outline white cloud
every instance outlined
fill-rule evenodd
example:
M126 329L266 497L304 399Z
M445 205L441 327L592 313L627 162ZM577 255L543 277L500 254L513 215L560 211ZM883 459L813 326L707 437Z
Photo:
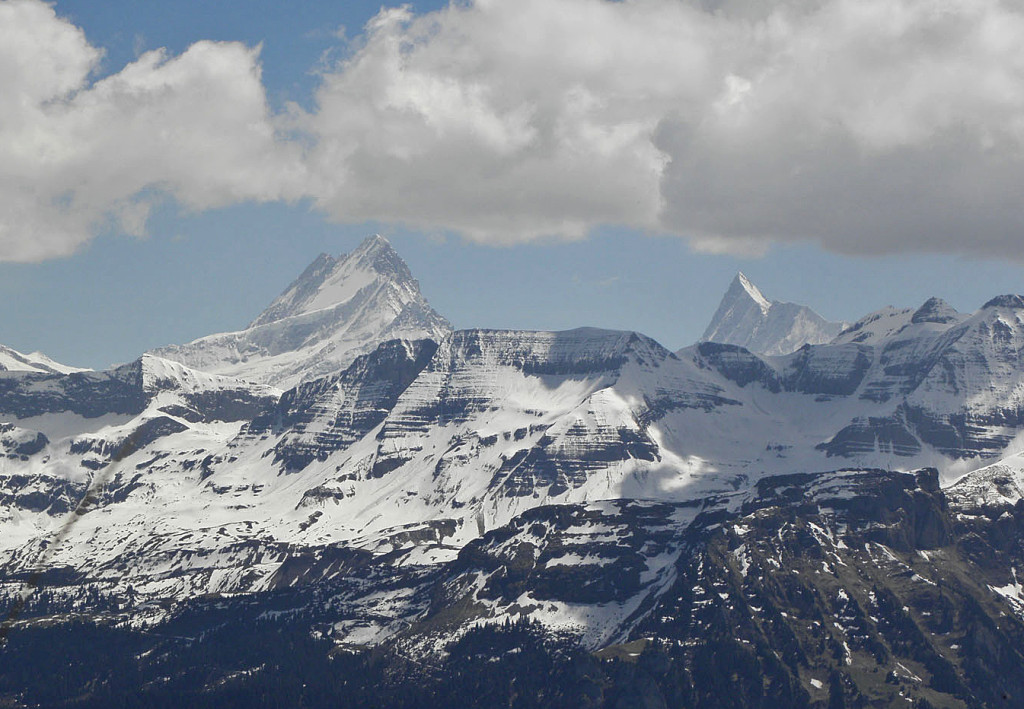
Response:
M160 51L148 52L116 74L97 81L89 81L101 56L79 29L57 17L52 7L33 0L11 0L0 3L0 259L12 261L30 261L68 254L107 226L133 234L143 234L152 200L169 193L188 209L201 210L243 201L293 198L299 196L302 170L298 150L277 140L267 107L258 64L258 51L233 43L198 42L177 58Z
M601 224L686 236L701 250L759 252L776 242L809 241L843 252L952 251L1020 256L1024 219L1019 196L1024 183L1024 10L1006 0L478 0L420 16L405 8L383 10L348 47L345 60L324 67L314 109L273 116L267 109L256 50L232 43L199 42L177 57L151 51L113 76L91 80L101 54L79 31L37 0L0 0L0 258L27 260L68 253L107 224L131 233L143 232L151 200L165 192L196 211L248 200L307 199L336 220L396 222L427 230L454 231L484 242L511 243L543 237L581 238Z
M752 61L732 59L731 67L750 84L738 102L665 117L654 140L672 158L660 184L668 206L661 218L666 228L725 245L744 238L817 241L837 251L878 253L907 250L958 251L1018 256L1024 241L1024 213L1014 196L1024 185L1024 59L1018 50L1024 40L1024 17L1016 7L993 0L899 0L836 0L797 10L782 8L742 29Z
M817 241L831 249L858 253L916 249L1017 254L1024 213L1016 197L1024 185L1021 145L1024 132L1024 17L1014 3L997 0L814 0L773 2L649 0L610 2L602 0L480 0L419 17L406 10L386 10L369 26L358 50L324 76L317 110L302 123L317 139L311 158L317 204L340 220L371 218L459 231L482 241L513 242L550 234L577 238L599 224L618 224L690 237L697 248L714 251L761 251L772 242Z
M660 204L658 184L665 157L650 139L667 102L703 81L704 50L683 36L659 30L659 15L696 15L690 9L662 4L617 5L586 0L524 0L520 2L479 2L416 18L407 10L384 11L369 25L360 50L324 77L316 111L302 125L317 138L310 168L321 178L315 190L318 205L340 219L369 218L404 221L415 226L457 230L481 241L512 242L548 235L580 237L596 224L618 223L653 227ZM669 55L679 69L669 81L661 62ZM676 22L692 36L700 28Z

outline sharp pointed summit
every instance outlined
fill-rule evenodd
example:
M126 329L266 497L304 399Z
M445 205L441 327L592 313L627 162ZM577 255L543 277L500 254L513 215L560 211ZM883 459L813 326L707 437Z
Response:
M380 235L373 235L365 240L349 255L342 255L336 258L324 253L319 255L287 289L250 324L251 328L335 306L348 301L358 290L373 282L388 281L406 291L418 293L418 285L407 266L388 241Z
M755 353L767 355L781 355L791 353L806 344L822 344L830 342L843 328L845 324L827 321L808 307L792 303L769 300L742 272L738 271L701 340L742 346Z
M185 345L165 347L154 351L155 355L182 363L195 369L286 388L316 377L339 371L381 342L390 339L439 339L451 329L447 321L430 307L407 266L385 237L373 234L349 254L336 257L322 253L245 330L208 336Z
M754 301L766 315L772 304L761 292L745 275L742 271L739 271L733 280L727 293L727 296L740 297L744 294Z
M911 322L915 324L924 323L948 324L957 322L965 317L945 301L936 297L931 297L912 315Z

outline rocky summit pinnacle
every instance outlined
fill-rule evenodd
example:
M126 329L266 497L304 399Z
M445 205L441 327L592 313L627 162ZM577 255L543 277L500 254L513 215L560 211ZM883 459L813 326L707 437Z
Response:
M808 307L792 303L770 300L740 271L733 280L701 340L742 346L755 353L767 355L779 355L791 353L806 344L823 344L831 341L843 328L845 324L827 321Z
M759 306L762 312L766 314L771 307L771 303L751 281L740 270L737 274L731 284L728 292L733 298L740 297L745 294Z
M342 370L356 358L388 339L439 339L451 329L446 320L429 307L407 265L384 237L373 234L349 254L336 257L321 253L245 330L208 336L185 345L161 348L153 353L199 370L286 388L316 377Z
M911 316L911 323L917 324L927 322L941 324L947 324L959 321L962 317L955 309L942 299L935 297L931 297Z

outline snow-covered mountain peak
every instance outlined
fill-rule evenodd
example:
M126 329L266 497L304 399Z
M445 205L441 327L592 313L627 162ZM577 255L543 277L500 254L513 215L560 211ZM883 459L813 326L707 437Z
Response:
M589 373L614 370L630 359L641 362L658 362L673 356L667 349L649 337L630 331L619 331L588 327L564 331L528 331L476 329L456 331L443 341L441 351L448 353L453 361L463 362L475 360L498 366L510 366L531 374L554 373Z
M28 354L24 354L4 345L0 345L0 371L29 372L65 374L88 370L62 364L55 361L41 352L35 352Z
M385 283L417 295L419 288L408 267L386 239L379 235L373 235L362 242L351 254L335 257L321 253L278 298L250 324L251 328L342 304L356 296L360 290L374 283Z
M916 311L912 308L896 308L891 305L868 314L841 331L832 344L846 344L850 343L867 344L872 344L890 337L907 326Z
M741 272L737 272L727 292L726 298L735 301L744 297L744 295L754 301L765 315L771 307L771 303L751 281Z
M998 308L1015 309L1024 309L1024 296L1015 294L1007 294L998 296L988 301L982 306L982 310Z
M930 323L949 324L957 322L964 318L957 310L940 298L935 297L931 297L912 315L911 322L917 324L926 322Z
M248 384L232 378L198 371L174 361L146 353L130 366L137 367L141 377L143 391L150 394L162 391L178 391L190 393L209 392L247 388L264 396L271 397L279 396L281 391L272 387Z
M381 274L403 279L411 279L412 275L404 261L386 238L377 233L366 238L350 255L348 259L356 262L366 268L371 268Z
M742 346L755 353L767 355L781 355L793 352L806 344L823 344L829 342L841 331L845 324L829 322L809 308L797 304L770 300L741 272L736 275L703 335L701 340Z
M406 264L385 238L375 234L364 241L351 254L334 257L324 253L317 257L289 287L245 330L208 336L186 345L161 348L152 354L179 362L193 369L252 381L286 389L308 380L342 371L359 355L370 352L382 342L393 339L441 339L450 329L448 322L430 307Z

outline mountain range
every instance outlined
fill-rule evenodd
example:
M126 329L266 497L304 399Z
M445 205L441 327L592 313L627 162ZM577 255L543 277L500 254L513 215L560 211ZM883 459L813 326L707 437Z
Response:
M701 342L674 353L640 333L584 328L561 332L454 329L427 304L408 268L386 240L374 235L346 257L320 256L246 329L156 350L109 372L73 371L38 355L0 354L23 365L0 371L0 594L8 667L60 635L82 621L130 646L117 671L140 679L127 688L92 669L63 697L45 699L50 688L0 670L0 701L69 706L72 696L102 706L142 692L158 702L161 682L186 681L223 627L314 638L324 657L342 650L355 658L383 657L393 705L413 686L461 695L441 679L467 642L502 667L502 637L541 637L539 652L557 673L568 653L581 663L567 706L661 706L771 706L1001 706L1024 697L1024 593L1016 575L1024 560L1024 358L1024 297L998 295L973 314L961 314L935 297L916 308L888 308L849 324L828 322L804 306L770 301L742 274L736 275ZM270 692L259 659L233 645L185 690L197 701L223 702L226 691ZM360 664L351 687L386 692L360 682L374 674ZM191 636L189 647L167 650L167 636ZM572 652L550 642L569 637Z

